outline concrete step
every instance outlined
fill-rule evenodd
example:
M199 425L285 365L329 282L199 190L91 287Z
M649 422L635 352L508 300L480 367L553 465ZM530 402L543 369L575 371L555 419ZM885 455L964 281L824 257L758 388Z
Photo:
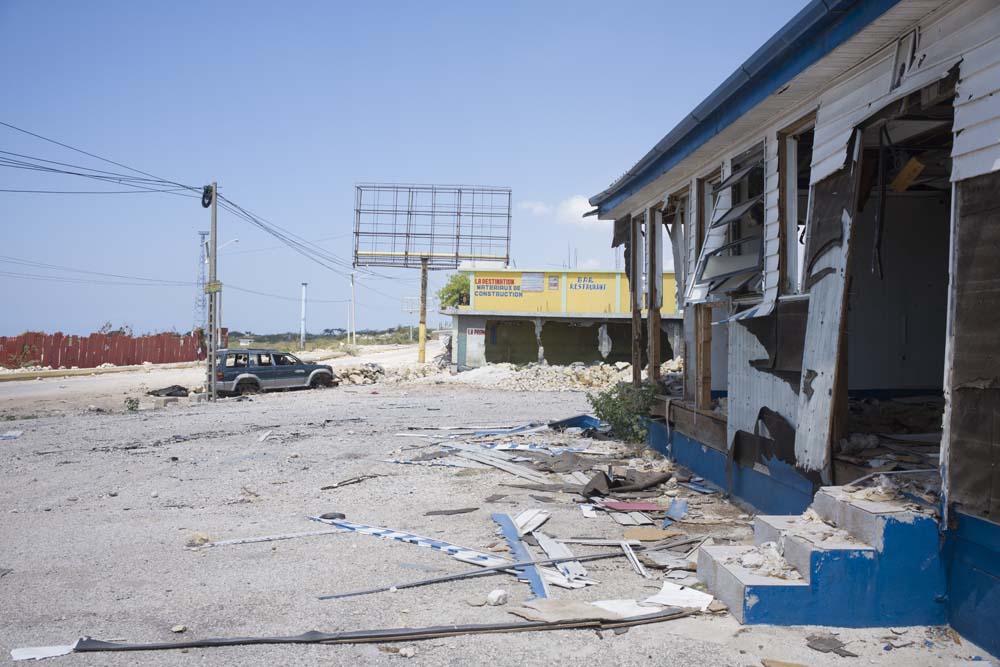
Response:
M755 548L752 544L732 546L709 546L700 548L698 554L698 578L705 583L714 596L727 605L734 616L740 622L753 622L754 608L763 599L768 600L768 604L794 604L797 598L802 598L809 594L809 584L802 580L792 580L762 575L741 565L739 561L742 556Z
M718 598L728 605L739 622L752 624L823 625L854 627L901 625L937 625L947 621L945 571L941 556L937 521L933 515L901 500L887 501L870 500L839 487L824 487L817 493L811 510L800 516L756 516L754 526L755 546L717 546L701 548L698 555L698 576ZM776 578L742 566L740 560L751 550L773 542L782 560L777 565L788 565L801 575L801 580Z
M915 521L928 519L929 514L910 509L904 501L874 501L855 497L843 487L822 487L815 496L812 508L820 517L846 532L861 542L873 546L880 551L884 545L885 526L892 521L912 525Z
M874 558L876 552L873 547L858 540L845 531L827 524L811 513L799 516L760 515L755 517L754 530L754 542L758 545L770 542L777 544L779 551L788 563L799 572L805 581L811 581L813 571L822 563L825 555L834 552L840 552L844 555L856 558Z

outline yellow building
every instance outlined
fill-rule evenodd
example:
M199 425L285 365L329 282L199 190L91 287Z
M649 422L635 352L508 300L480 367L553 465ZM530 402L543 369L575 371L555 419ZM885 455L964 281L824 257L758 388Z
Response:
M442 311L454 318L452 361L459 369L477 367L489 362L527 363L536 361L557 364L600 361L629 361L631 351L631 316L628 279L622 271L538 271L492 268L463 270L470 278L469 304ZM662 288L663 302L662 306L664 349L670 350L681 328L675 300L676 285L673 274L664 274Z

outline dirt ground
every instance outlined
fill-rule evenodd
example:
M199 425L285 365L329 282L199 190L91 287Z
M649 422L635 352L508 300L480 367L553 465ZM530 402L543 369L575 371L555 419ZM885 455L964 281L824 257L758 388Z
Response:
M427 548L348 533L192 550L184 547L198 533L213 541L324 529L306 516L336 511L353 521L409 531L484 551L500 539L489 514L539 508L552 512L545 532L557 537L621 538L623 528L606 516L585 519L570 495L508 487L521 481L500 470L401 465L384 461L402 448L408 458L430 442L396 435L412 427L502 425L549 421L585 412L589 408L581 392L504 392L489 388L427 382L291 392L125 413L119 396L132 386L39 392L33 387L63 380L3 383L0 398L1 429L24 430L18 439L0 441L0 459L5 481L0 488L0 574L0 647L0 663L7 664L11 648L73 643L80 636L135 642L175 642L183 639L516 621L506 608L531 597L528 587L508 574L323 602L316 596L466 571L474 567ZM253 646L130 653L73 654L45 661L53 665L227 665L335 665L348 664L525 665L567 663L619 665L760 665L762 657L812 665L956 665L986 654L964 641L958 645L938 628L897 628L912 646L884 651L889 629L833 629L858 659L818 653L805 645L814 628L741 626L724 612L637 627L621 634L580 630L458 637L392 645L309 645ZM597 585L578 590L552 589L554 597L584 600L646 597L659 590L661 572L642 580L621 557L585 564ZM726 526L679 524L694 535L720 530L739 540L750 536L744 512L719 498L711 512L731 520ZM511 594L508 607L470 606L497 587ZM320 488L360 474L383 476L329 491ZM137 378L151 387L174 383L169 371ZM425 516L428 511L468 507L476 511L454 516ZM573 546L574 554L593 553L608 548ZM86 410L103 399L112 412ZM411 659L395 651L402 646L416 649ZM170 632L178 623L187 627L183 634Z

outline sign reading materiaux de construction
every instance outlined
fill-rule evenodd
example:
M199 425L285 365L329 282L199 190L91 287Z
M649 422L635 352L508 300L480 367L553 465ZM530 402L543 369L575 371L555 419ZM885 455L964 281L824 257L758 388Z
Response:
M628 280L622 271L553 271L537 272L506 269L470 271L471 310L528 313L538 312L551 313L586 314L629 313ZM675 282L673 274L663 274L664 313L674 313Z

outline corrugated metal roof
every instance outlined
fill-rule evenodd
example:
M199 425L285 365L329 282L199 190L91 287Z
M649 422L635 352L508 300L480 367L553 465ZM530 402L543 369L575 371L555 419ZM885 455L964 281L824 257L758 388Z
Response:
M859 59L871 54L870 43L853 45L845 50L838 48L886 12L896 6L901 0L813 0L760 48L625 174L608 188L590 199L591 204L599 207L603 216L700 148L712 138L739 123L745 114L800 74L823 59L822 65L831 78L857 63ZM895 36L894 27L886 26L885 42ZM793 101L791 95L782 102Z

